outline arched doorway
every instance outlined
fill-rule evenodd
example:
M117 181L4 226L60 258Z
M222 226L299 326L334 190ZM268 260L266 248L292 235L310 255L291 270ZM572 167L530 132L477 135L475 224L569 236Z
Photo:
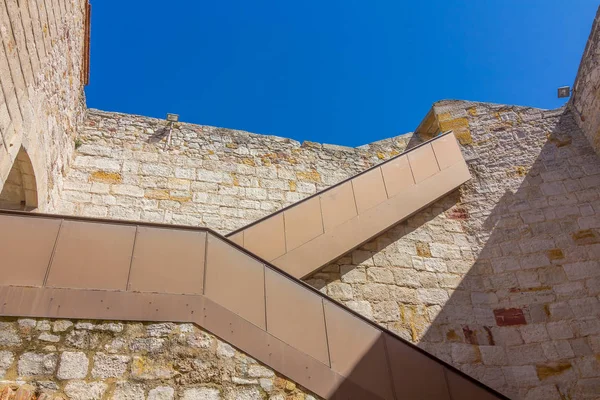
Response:
M38 207L38 201L36 180L32 164L30 158L22 146L0 193L0 208L6 209L31 211Z

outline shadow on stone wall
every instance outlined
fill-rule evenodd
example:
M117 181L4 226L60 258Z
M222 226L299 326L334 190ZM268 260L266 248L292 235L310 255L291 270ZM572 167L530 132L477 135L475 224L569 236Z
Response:
M416 400L440 400L463 399L492 400L507 399L500 394L491 391L480 383L431 357L416 347L383 333L362 356L347 376L328 398L339 400L364 400L368 399L379 400L407 399Z
M557 117L550 115L528 123L526 130L518 124L495 129L502 121L488 127L493 139L504 142L490 162L483 153L470 163L473 181L312 276L307 282L403 337L417 343L419 347L513 399L573 399L596 398L600 390L600 272L600 220L596 213L600 210L600 162L569 113ZM458 222L474 253L474 258L430 252L446 233L441 227ZM433 279L436 260L451 265L457 280L424 282L422 278ZM417 256L426 263L431 260L433 269L417 268L402 249L416 246ZM445 301L419 296L419 287L445 296L450 295ZM360 361L351 375L358 375L368 362ZM412 331L403 331L402 324L409 324ZM528 141L527 133L539 135ZM412 269L396 266L413 265Z
M307 283L319 290L323 289L333 281L338 280L345 274L363 266L365 262L372 258L379 258L380 263L387 264L385 257L385 250L406 236L445 213L455 206L459 200L460 195L458 191L454 191L433 204L422 209L368 242L360 246L355 250L339 259L334 261L327 266L304 279ZM338 267L339 264L349 267L341 271ZM345 300L335 296L331 296L338 300ZM420 141L414 145L421 143ZM330 268L333 264L334 268Z
M525 177L516 191L506 190L485 220L478 234L481 248L474 263L421 339L419 346L458 367L470 375L513 398L541 399L594 398L600 393L600 306L597 297L600 292L600 246L600 228L597 212L600 208L598 189L600 162L570 114L562 115L529 170L515 166L515 174ZM474 230L466 214L463 225L467 231Z
M154 133L149 135L147 141L152 144L159 143L165 139L165 141L168 135L169 131L170 130L166 127L161 127L157 129L156 129Z
M423 141L418 134L412 134L410 138L404 151L406 152L407 151L422 143L423 143Z

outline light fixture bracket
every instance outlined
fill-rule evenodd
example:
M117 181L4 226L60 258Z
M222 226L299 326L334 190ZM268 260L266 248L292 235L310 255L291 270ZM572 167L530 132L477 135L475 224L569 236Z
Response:
M570 97L571 93L571 88L568 86L558 87L558 98L565 98Z

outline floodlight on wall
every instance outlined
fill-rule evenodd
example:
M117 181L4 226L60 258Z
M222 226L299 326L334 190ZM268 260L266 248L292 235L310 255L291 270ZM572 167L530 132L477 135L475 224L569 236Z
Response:
M172 134L173 124L177 123L179 119L179 115L177 114L167 113L167 117L166 120L168 121L169 131L166 140L164 148L165 151L169 145L170 147Z
M571 88L568 86L558 87L558 98L566 98L570 96L571 94Z

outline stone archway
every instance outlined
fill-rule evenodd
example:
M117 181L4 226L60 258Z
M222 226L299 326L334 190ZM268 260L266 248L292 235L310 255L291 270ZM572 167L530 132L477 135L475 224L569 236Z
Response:
M13 164L8 176L0 193L0 208L6 209L31 211L38 207L38 197L36 180L32 163L25 149L22 146Z

